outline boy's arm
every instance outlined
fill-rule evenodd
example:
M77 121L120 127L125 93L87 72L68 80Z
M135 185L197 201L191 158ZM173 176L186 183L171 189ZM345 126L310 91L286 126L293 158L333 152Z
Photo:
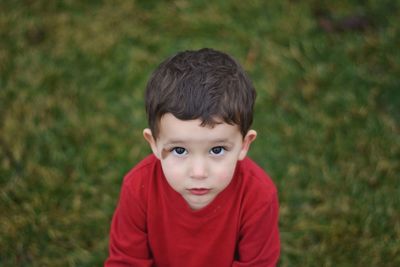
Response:
M237 248L238 250L238 260L233 263L232 267L269 267L276 266L279 258L280 250L280 245L278 223L278 211L279 207L277 195L275 192L271 201L267 204L255 210L247 217L243 223Z
M145 212L138 201L133 196L129 189L129 184L123 183L119 202L113 217L110 233L109 250L109 256L104 265L106 267L128 266L145 267L153 266L153 262L148 244Z

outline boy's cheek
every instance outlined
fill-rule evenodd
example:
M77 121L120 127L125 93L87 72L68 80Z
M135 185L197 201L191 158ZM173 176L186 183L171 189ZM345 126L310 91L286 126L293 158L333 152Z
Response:
M182 164L179 164L173 160L165 160L162 162L162 166L164 174L167 178L169 180L175 180L180 179L183 175L184 177L184 169L182 166Z
M219 183L224 184L229 184L229 182L230 182L232 178L234 173L232 172L234 171L224 171L220 173L219 172L218 177Z
M218 165L220 166L214 167L212 174L209 174L215 177L218 181L218 183L223 184L229 183L233 176L235 168L235 165L231 164L226 165L222 164Z

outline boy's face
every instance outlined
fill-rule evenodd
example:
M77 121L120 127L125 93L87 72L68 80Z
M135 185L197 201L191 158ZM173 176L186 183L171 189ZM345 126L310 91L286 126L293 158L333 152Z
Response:
M163 171L170 186L183 197L192 209L197 210L203 208L213 201L216 196L228 186L232 179L235 169L237 161L244 159L251 143L256 137L256 132L252 129L243 138L237 125L230 125L223 122L212 127L204 126L200 126L202 120L195 120L183 121L168 113L161 118L159 125L159 135L155 141L150 129L144 129L144 137L149 143L155 155L161 162Z

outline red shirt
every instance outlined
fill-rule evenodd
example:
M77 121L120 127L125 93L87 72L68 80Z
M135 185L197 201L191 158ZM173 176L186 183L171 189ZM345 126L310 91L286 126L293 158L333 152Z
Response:
M248 158L238 162L232 181L209 205L197 211L192 210L180 194L171 188L164 177L160 162L152 154L142 161L125 176L121 191L120 199L113 218L110 235L109 256L105 263L106 267L117 266L197 267L252 266L275 266L279 258L280 246L278 227L278 201L276 188L271 180L264 171Z

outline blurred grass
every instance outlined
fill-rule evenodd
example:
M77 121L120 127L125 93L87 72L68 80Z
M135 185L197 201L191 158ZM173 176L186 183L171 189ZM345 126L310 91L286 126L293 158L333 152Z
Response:
M334 1L325 3L318 1L215 1L211 4L205 1L8 1L0 1L0 266L100 266L107 255L108 229L124 173L150 151L141 137L141 131L146 125L143 104L143 91L150 73L161 60L179 50L211 47L228 52L242 62L258 89L254 128L260 133L250 155L265 168L275 180L280 192L282 252L280 266L400 266L400 104L399 1ZM358 19L358 24L345 24L347 18Z

